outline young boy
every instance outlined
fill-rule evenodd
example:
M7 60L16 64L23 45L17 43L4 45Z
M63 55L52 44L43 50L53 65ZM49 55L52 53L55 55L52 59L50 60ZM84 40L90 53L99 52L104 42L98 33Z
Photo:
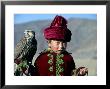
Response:
M36 74L34 75L39 76L72 76L73 74L76 75L85 75L87 72L87 68L83 67L81 67L77 69L76 70L75 63L72 56L66 51L67 43L68 42L70 42L72 33L71 32L67 27L67 22L65 18L61 16L59 16L57 15L52 22L50 26L51 27L46 28L44 31L44 36L47 41L48 45L49 48L40 53L40 54L35 61L34 66L35 66Z

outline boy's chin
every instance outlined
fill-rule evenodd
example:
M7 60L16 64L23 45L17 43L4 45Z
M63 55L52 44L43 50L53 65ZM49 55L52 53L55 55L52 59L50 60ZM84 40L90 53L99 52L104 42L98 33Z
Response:
M61 51L58 51L55 53L60 54L61 54Z

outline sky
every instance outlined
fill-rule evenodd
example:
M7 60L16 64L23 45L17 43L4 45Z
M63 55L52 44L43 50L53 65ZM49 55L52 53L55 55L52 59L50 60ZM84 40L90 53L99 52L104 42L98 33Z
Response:
M73 18L81 18L92 19L96 20L97 19L97 15L95 14L15 14L14 17L14 24L18 24L32 21L41 20L49 20L50 18L50 20L54 18L56 15L60 15L66 18L66 19Z

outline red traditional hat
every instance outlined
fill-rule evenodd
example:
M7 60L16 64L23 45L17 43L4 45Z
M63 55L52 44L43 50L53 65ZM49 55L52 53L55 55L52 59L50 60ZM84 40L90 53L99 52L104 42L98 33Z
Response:
M55 40L65 40L63 41L69 42L71 39L71 34L72 36L71 32L67 27L67 21L64 17L60 16L57 15L52 22L50 26L51 27L49 27L45 29L44 30L44 37L48 40L54 39Z

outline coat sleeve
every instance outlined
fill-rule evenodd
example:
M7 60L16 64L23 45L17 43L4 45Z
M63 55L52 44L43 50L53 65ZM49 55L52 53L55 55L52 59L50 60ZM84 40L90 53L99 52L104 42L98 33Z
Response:
M38 67L37 63L38 65L37 61L38 62L39 59L40 61L40 56L38 56L35 61L34 63L35 69L35 74L33 75L38 76L39 76Z
M71 76L76 76L76 69L77 71L75 63L73 58L72 57L71 64L71 68L72 72L71 70Z

